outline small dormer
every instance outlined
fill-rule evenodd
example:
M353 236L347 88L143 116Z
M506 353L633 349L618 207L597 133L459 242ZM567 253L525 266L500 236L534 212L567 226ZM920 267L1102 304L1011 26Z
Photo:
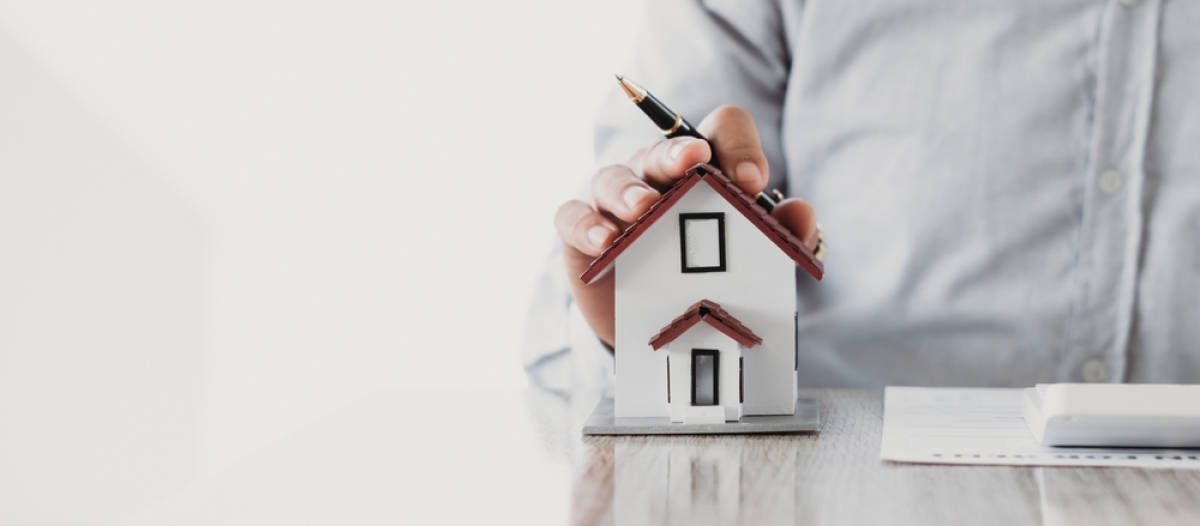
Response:
M718 304L708 300L701 300L690 307L664 327L649 342L654 351L667 347L667 395L672 422L713 424L741 419L744 399L744 351L762 343L762 339Z

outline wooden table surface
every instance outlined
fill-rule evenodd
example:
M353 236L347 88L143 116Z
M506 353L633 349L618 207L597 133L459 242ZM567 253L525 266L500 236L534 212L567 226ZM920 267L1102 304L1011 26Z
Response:
M582 465L577 471L572 500L572 524L688 524L821 524L830 525L903 524L1096 524L1200 524L1200 470L1098 468L957 466L891 463L879 459L883 414L883 391L815 390L800 394L821 401L823 428L817 435L634 437L583 437Z

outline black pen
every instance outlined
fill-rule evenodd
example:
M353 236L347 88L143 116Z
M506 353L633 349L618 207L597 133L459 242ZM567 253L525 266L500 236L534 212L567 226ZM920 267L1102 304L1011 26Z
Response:
M703 140L709 144L712 156L708 163L720 169L715 148L709 140L700 133L678 113L673 111L642 87L620 75L615 75L622 89L632 102L648 116L668 139L685 136ZM769 212L784 198L778 190L773 190L774 199L764 192L760 192L755 198L757 204Z

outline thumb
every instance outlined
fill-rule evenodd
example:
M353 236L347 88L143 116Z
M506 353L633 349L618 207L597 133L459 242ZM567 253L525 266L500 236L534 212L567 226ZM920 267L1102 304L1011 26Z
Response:
M772 211L771 215L794 234L798 238L802 240L806 247L812 250L816 248L817 240L817 223L814 208L807 202L798 198L788 198L779 203Z
M714 146L717 159L722 167L722 171L728 176L744 191L752 195L764 190L769 180L769 167L767 159L763 151L755 123L750 113L741 107L726 105L718 108L708 115L698 126L698 130L708 138Z

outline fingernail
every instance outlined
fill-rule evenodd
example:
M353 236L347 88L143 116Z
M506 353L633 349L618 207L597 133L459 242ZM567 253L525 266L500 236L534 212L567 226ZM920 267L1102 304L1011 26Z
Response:
M805 238L804 243L807 247L814 248L817 242L818 234L818 228L814 227L809 235Z
M734 174L734 180L741 182L756 182L760 180L763 175L755 163L749 162L744 162L737 165Z
M822 230L819 224L814 224L814 225L810 234L805 241L806 246L815 247L818 240L822 232Z
M589 240L595 248L603 248L606 240L610 232L609 228L599 225L589 228L587 235Z
M677 160L681 154L682 150L698 139L688 138L682 138L684 139L677 140L674 145L669 148L668 153L670 160Z
M649 190L643 187L635 185L628 188L623 192L623 200L628 209L632 210L636 209L637 205L645 196L650 194Z

